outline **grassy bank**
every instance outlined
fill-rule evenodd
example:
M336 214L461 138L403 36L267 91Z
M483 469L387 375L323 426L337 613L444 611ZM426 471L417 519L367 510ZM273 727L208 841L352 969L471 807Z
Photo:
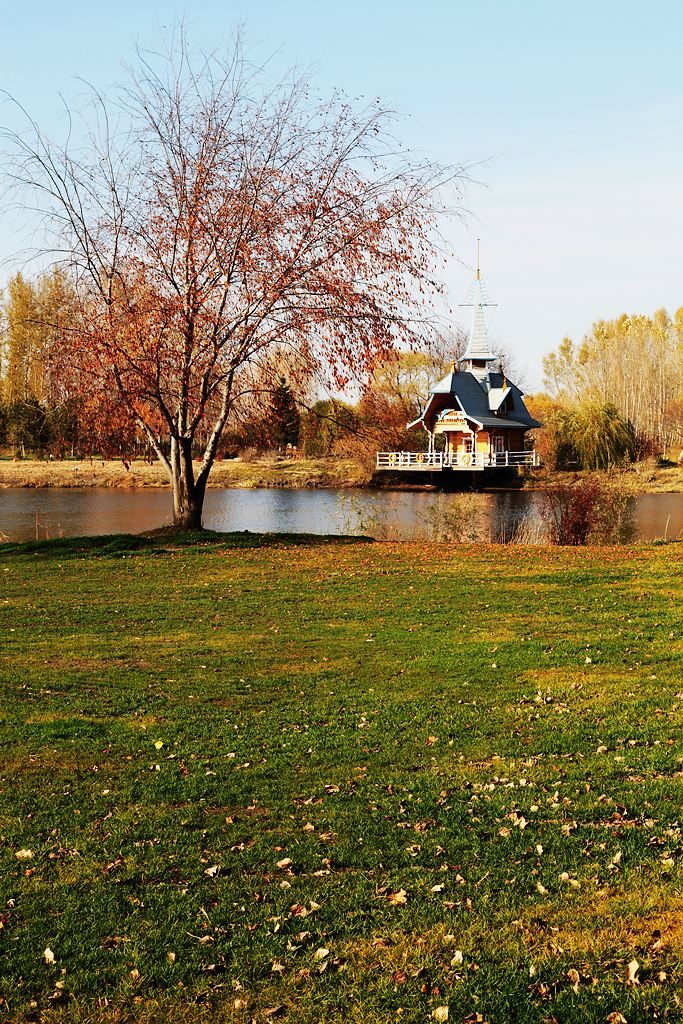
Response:
M683 992L682 645L683 553L679 545L577 550L296 542L295 538L209 537L178 546L172 536L0 547L1 596L0 967L3 1020L82 1022L424 1022L438 1020L506 1022L679 1020Z
M683 466L672 462L660 464L656 459L650 459L628 465L622 469L610 471L610 476L619 482L627 492L634 494L661 493L683 493ZM525 489L540 489L552 484L572 483L577 477L584 478L594 476L602 479L605 473L575 472L556 472L534 471L529 473Z
M216 488L232 487L237 488L274 487L292 488L315 487L363 487L381 484L382 475L373 476L371 471L357 460L344 458L294 459L265 458L250 462L231 460L215 463L208 486ZM166 474L158 463L151 464L138 460L127 466L120 461L85 460L79 461L11 460L0 460L0 487L86 487L155 488L169 486ZM628 466L617 475L627 489L634 493L683 493L683 466L673 464L659 465L654 459ZM530 473L526 485L527 489L541 488L553 483L574 480L576 473L549 473ZM414 486L414 478L406 477L404 483Z
M137 460L126 466L120 461L95 459L78 461L0 460L0 487L93 487L148 488L168 487L168 479L161 465ZM359 463L350 459L283 459L266 458L251 462L231 460L217 462L211 472L209 486L244 488L269 487L299 488L304 487L353 487L366 485L369 481L369 474Z

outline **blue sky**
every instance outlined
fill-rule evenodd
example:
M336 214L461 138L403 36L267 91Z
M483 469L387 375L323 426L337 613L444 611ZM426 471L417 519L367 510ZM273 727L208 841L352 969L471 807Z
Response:
M0 86L21 100L49 132L62 92L67 98L78 93L77 75L104 86L121 78L120 63L129 57L136 41L153 46L161 30L186 13L193 42L210 47L244 21L249 48L283 69L295 64L309 70L323 94L339 87L354 96L380 97L404 115L397 132L412 149L446 164L470 164L474 179L464 202L470 214L446 229L456 256L446 275L454 312L468 289L478 236L482 239L482 273L497 307L491 327L492 336L506 345L526 368L531 389L541 384L540 358L567 334L578 340L594 320L628 311L651 312L663 305L672 311L683 303L683 79L680 55L683 38L683 4L677 1L577 0L570 4L493 0L408 3L403 0L349 0L337 5L301 0L222 0L199 0L194 9L146 0L120 0L114 5L68 0L59 5L38 0L29 5L0 4ZM8 258L17 246L11 220L0 211L0 258Z

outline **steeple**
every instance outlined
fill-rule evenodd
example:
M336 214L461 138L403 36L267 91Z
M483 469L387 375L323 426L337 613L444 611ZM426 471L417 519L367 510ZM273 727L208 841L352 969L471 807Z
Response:
M492 361L497 357L490 351L484 309L496 305L491 302L481 279L479 251L479 238L477 244L477 264L476 275L467 297L467 301L460 305L464 307L472 307L472 315L471 328L467 348L460 360L460 364L466 364L465 368L476 374L484 376L487 372L487 363Z

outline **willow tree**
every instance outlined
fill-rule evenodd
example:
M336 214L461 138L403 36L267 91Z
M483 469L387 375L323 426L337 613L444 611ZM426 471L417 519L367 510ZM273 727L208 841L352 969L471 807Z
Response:
M92 392L117 401L152 444L172 483L175 522L181 528L199 528L206 485L231 410L244 394L273 386L285 361L290 382L293 368L302 376L318 375L335 391L370 377L374 366L398 346L413 342L436 288L435 197L446 179L457 184L459 175L406 157L390 133L392 116L377 103L360 110L337 95L325 103L312 99L306 82L291 78L269 87L266 72L251 66L237 43L224 54L197 57L183 40L162 58L138 52L125 84L109 94L94 92L83 117L85 129L72 129L80 145L54 143L31 121L27 131L6 133L15 151L14 179L53 231L49 249L69 264L79 283L82 316L79 337L70 339L68 359L90 374ZM199 437L202 441L199 460L192 464Z

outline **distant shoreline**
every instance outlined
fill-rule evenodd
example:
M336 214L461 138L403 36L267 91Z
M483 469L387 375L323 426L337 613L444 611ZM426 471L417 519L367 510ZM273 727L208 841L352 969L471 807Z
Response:
M209 488L280 488L291 489L314 488L379 488L370 470L358 461L349 458L291 459L266 458L253 461L228 460L217 462L211 471ZM80 488L99 487L129 489L169 488L168 480L160 464L134 460L128 467L118 460L27 460L0 460L0 488ZM671 465L662 466L652 460L628 466L617 475L632 494L683 493L683 466ZM547 484L574 480L576 473L555 473L544 475L534 473L529 476L524 485L524 490L542 490ZM403 489L401 484L391 483L391 489ZM414 489L413 481L405 481L405 486Z
M97 458L78 460L0 460L0 489L10 487L37 488L79 488L98 487L130 489L149 489L170 488L169 481L161 464L135 460L126 465L120 460L103 460ZM371 475L360 463L350 459L289 459L266 458L252 461L228 460L216 462L209 477L209 488L285 488L292 489L326 487L364 487L369 484Z

